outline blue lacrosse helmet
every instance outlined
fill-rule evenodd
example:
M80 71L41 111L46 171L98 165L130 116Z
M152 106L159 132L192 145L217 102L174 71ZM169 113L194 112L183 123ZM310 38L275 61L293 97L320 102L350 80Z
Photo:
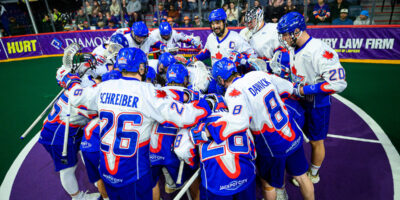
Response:
M176 63L168 67L166 78L167 78L167 83L171 83L174 82L178 84L184 84L185 82L185 78L188 78L188 71L184 65Z
M226 21L227 17L226 13L225 12L222 8L218 8L220 9L216 9L212 11L211 12L209 15L209 21L210 23L214 21L220 21L218 20Z
M113 35L112 35L110 39L110 42L122 45L124 49L125 48L129 47L129 45L128 41L123 34L118 33Z
M146 67L147 59L146 54L141 50L137 48L122 48L119 52L117 56L116 64L115 65L119 70L124 71L124 70L130 72L139 72L140 66L141 64L145 64Z
M167 22L161 22L159 26L160 35L163 36L170 36L172 33L172 29L169 23Z
M282 17L280 19L277 26L278 32L279 34L290 33L294 33L296 28L297 28L301 31L307 30L306 29L306 24L303 15L297 12L291 12L289 13L288 13Z
M175 63L176 61L174 57L171 53L167 52L164 53L160 55L158 65L163 64L164 68L168 68L170 65ZM157 73L161 73L158 71L158 67L157 69Z
M221 77L224 81L228 79L233 73L238 72L236 66L234 62L229 59L225 57L226 58L223 58L214 63L213 67L212 68L212 75L215 80L218 80L218 77Z
M131 31L132 30L134 35L141 37L147 37L149 33L149 31L146 25L143 21L138 21L140 22L135 22L132 26L132 27Z
M156 77L156 73L154 69L150 66L147 66L147 69L146 80L149 79L150 79L153 84L154 82Z

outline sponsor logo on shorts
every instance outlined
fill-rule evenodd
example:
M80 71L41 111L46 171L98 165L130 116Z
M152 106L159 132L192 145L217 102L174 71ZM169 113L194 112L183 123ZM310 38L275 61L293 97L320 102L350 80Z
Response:
M248 180L247 179L243 179L241 180L235 180L230 182L229 184L220 186L220 189L218 190L235 190L242 186L244 184L248 182Z

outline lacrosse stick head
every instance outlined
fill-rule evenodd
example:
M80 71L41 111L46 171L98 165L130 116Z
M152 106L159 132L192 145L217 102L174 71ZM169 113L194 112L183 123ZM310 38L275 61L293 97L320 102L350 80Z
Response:
M261 59L255 58L250 58L249 57L248 62L252 68L253 68L257 71L267 71L267 65L265 61Z
M76 61L78 66L75 71L75 72L79 74L80 78L81 77L88 72L89 69L91 71L91 75L94 75L94 70L96 69L97 61L96 57L93 54L89 53L85 53L83 54L78 55L80 56L75 56L77 61Z
M273 73L281 77L282 78L288 79L290 71L290 57L288 52L286 50L285 52L279 50L275 52L273 58L269 61L269 65Z
M81 48L81 46L77 43L71 43L71 44L67 46L64 50L64 52L63 59L62 59L64 67L71 69L71 71L75 71L74 70L76 66L75 65L77 62L78 61L76 57L80 54Z
M114 43L110 42L112 43L108 44L107 49L104 51L103 56L106 60L106 64L112 64L112 66L115 62L115 59L118 54L119 50L123 48L122 44Z
M205 64L201 61L196 61L188 66L189 76L189 81L194 91L200 91L204 93L207 91L209 84L211 80L211 75L210 70L208 70Z

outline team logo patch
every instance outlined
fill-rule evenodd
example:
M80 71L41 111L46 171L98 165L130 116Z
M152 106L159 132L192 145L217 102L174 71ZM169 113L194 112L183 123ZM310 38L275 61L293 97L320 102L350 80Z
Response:
M229 44L229 48L232 49L236 48L235 47L235 42L231 41Z
M125 57L121 57L118 61L118 64L127 64L127 59Z
M235 89L233 89L229 94L229 96L234 97L238 96L242 93L241 92Z
M156 97L159 98L164 98L168 95L167 94L165 91L161 90L156 90Z
M169 77L174 77L175 78L176 77L176 73L172 71L169 73Z
M333 58L334 56L334 54L328 51L325 51L323 55L323 57L324 57L329 60Z

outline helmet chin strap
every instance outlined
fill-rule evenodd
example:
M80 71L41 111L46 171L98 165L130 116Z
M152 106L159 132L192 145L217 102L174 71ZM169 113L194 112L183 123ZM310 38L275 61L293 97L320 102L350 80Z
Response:
M295 47L296 47L296 43L298 39L302 35L303 31L298 31L300 32L295 32L291 33L291 38L292 36L291 40L292 38L293 44L290 46ZM297 38L296 35L296 34L298 34Z

